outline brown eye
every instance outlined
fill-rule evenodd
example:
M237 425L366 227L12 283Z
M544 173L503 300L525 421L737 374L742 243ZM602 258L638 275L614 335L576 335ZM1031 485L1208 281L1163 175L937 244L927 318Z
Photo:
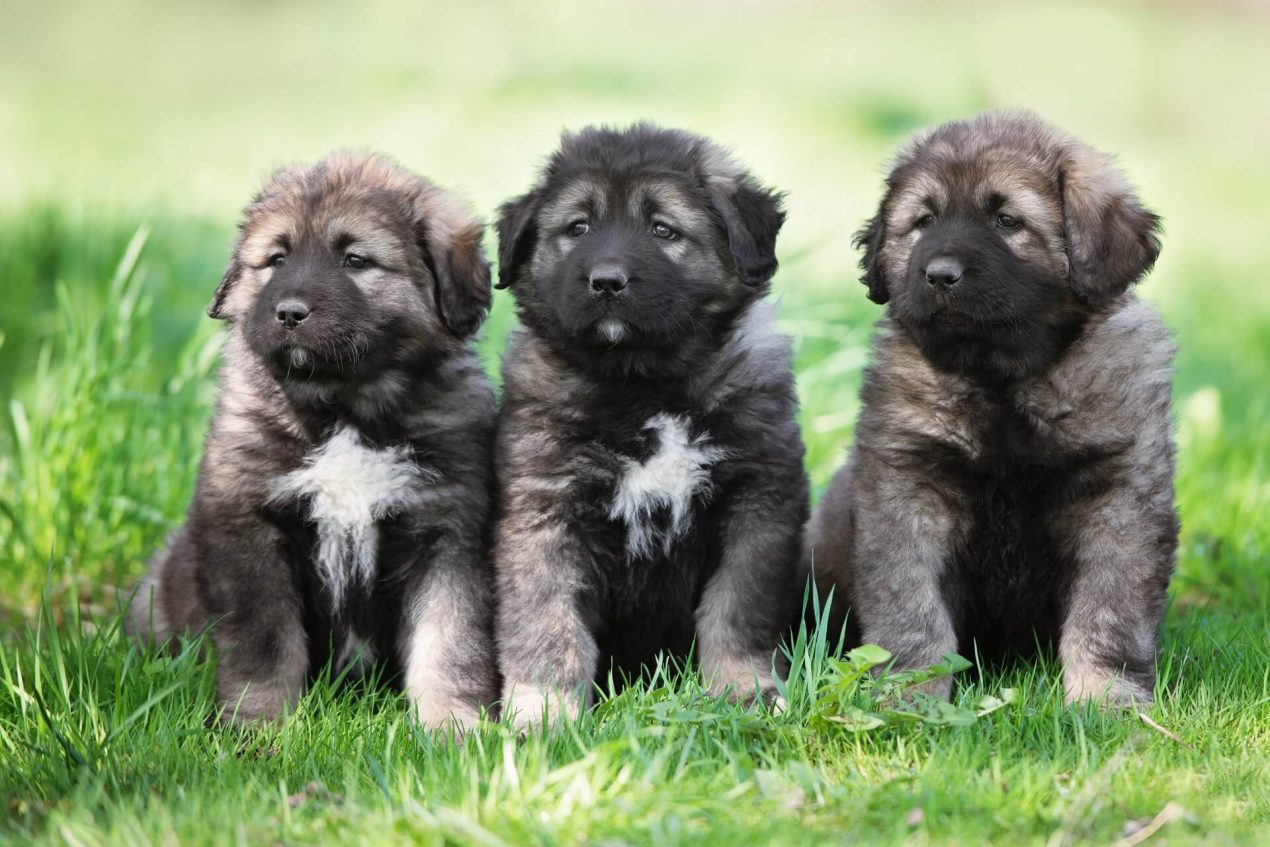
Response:
M662 222L655 222L652 227L652 233L656 238L669 240L675 238L677 234L670 226Z
M356 269L363 269L368 266L368 261L363 257L357 254L346 254L343 263L345 267Z
M915 229L924 229L934 222L936 216L928 213L923 215L916 220L913 225Z
M275 254L269 258L269 264L274 267L281 267L285 265L286 257L281 254Z
M579 237L588 233L589 231L589 225L586 221L578 220L569 225L567 232L570 237Z
M999 214L996 220L997 226L1003 229L1011 231L1015 231L1022 227L1022 221L1019 219L1007 214Z

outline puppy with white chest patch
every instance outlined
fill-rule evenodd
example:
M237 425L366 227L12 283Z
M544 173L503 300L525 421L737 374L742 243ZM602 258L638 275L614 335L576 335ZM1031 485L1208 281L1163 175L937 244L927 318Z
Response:
M470 340L490 305L490 278L480 245L482 228L449 193L379 157L338 153L312 167L280 170L247 209L230 264L208 313L230 324L218 400L189 514L134 595L128 619L132 633L157 640L210 627L218 659L217 682L223 720L273 718L287 711L321 667L359 672L364 662L379 661L403 684L425 726L468 725L496 695L488 541L492 501L493 396Z
M807 498L789 342L775 330L772 309L763 300L776 267L775 241L784 217L778 200L705 138L640 124L627 130L589 129L565 137L532 191L503 205L499 222L500 287L511 287L523 327L513 335L503 361L505 392L495 451L502 505L494 540L498 601L496 632L505 703L522 725L579 711L596 684L613 677L620 686L664 653L681 659L694 650L710 690L746 700L774 696L773 656L798 602L797 565Z

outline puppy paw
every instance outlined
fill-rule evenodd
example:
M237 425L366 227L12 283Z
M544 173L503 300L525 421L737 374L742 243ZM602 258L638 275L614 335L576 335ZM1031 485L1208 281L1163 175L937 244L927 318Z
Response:
M128 603L123 619L123 632L135 641L148 646L156 645L164 642L173 634L159 599L159 585L153 574L146 574L127 594Z
M1132 681L1117 671L1088 668L1069 668L1064 669L1064 691L1066 704L1090 703L1109 709L1131 709L1152 705L1154 691L1143 684Z
M227 682L222 682L219 703L219 723L223 726L248 726L281 725L295 709L303 692L303 685L292 685L273 680L261 682L252 682L240 687Z
M566 720L576 719L585 706L582 698L573 692L553 687L523 684L508 687L503 698L504 714L511 717L513 725L522 733L543 726L554 726Z
M905 689L904 694L908 698L915 694L921 694L939 700L947 702L951 700L953 684L953 678L949 676L928 681Z
M420 725L429 730L443 730L459 737L469 732L480 723L480 709L469 700L434 691L428 691L415 696L413 700L414 714Z
M749 661L738 661L730 663L717 663L712 673L707 677L709 693L713 696L725 697L734 702L749 706L759 703L767 705L776 713L783 711L787 704L780 696L771 672L758 670L756 664Z

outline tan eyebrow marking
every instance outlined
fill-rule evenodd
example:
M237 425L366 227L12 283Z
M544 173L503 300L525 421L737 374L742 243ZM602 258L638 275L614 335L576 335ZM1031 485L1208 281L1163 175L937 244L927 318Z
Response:
M400 267L409 263L410 244L403 241L388 224L360 214L343 214L334 217L325 223L325 239L335 252L342 253L354 248L356 252L363 253L377 264L387 267Z
M893 199L886 217L887 226L894 229L906 229L918 218L927 213L937 213L947 205L948 197L946 188L942 182L929 173L922 172L910 178Z
M667 223L690 229L703 228L709 225L710 219L706 212L674 186L654 180L639 186L631 192L627 211L637 220L649 220L655 217L664 217Z
M279 249L289 253L293 247L291 232L294 228L290 215L274 213L265 216L257 222L249 226L240 250L240 256L249 265L261 265L274 253Z
M580 216L592 219L603 217L607 207L606 197L598 184L586 179L579 179L563 187L546 205L541 215L541 219L548 229L560 229Z
M1059 209L1053 199L1035 188L1030 181L1017 175L997 171L989 174L976 186L975 199L981 207L987 207L994 194L1003 199L1003 210L1014 214L1033 226L1048 229L1054 227L1060 216Z

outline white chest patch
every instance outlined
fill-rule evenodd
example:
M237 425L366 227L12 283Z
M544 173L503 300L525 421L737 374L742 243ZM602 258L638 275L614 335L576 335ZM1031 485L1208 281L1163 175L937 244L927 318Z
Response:
M307 518L316 525L317 539L316 567L338 608L351 583L369 587L375 575L378 541L377 523L418 501L421 485L435 475L412 461L409 447L399 446L379 449L366 446L356 430L344 426L305 458L303 466L276 479L270 502L307 499Z
M710 445L708 434L690 436L688 422L684 417L661 413L650 418L644 426L658 433L657 451L644 460L624 459L624 470L609 508L609 518L623 521L627 527L627 554L632 559L647 558L658 545L667 556L674 542L690 530L692 522L692 501L697 495L708 491L711 485L710 470L712 465L727 456L724 449ZM666 510L666 521L656 521L656 515L662 509Z

